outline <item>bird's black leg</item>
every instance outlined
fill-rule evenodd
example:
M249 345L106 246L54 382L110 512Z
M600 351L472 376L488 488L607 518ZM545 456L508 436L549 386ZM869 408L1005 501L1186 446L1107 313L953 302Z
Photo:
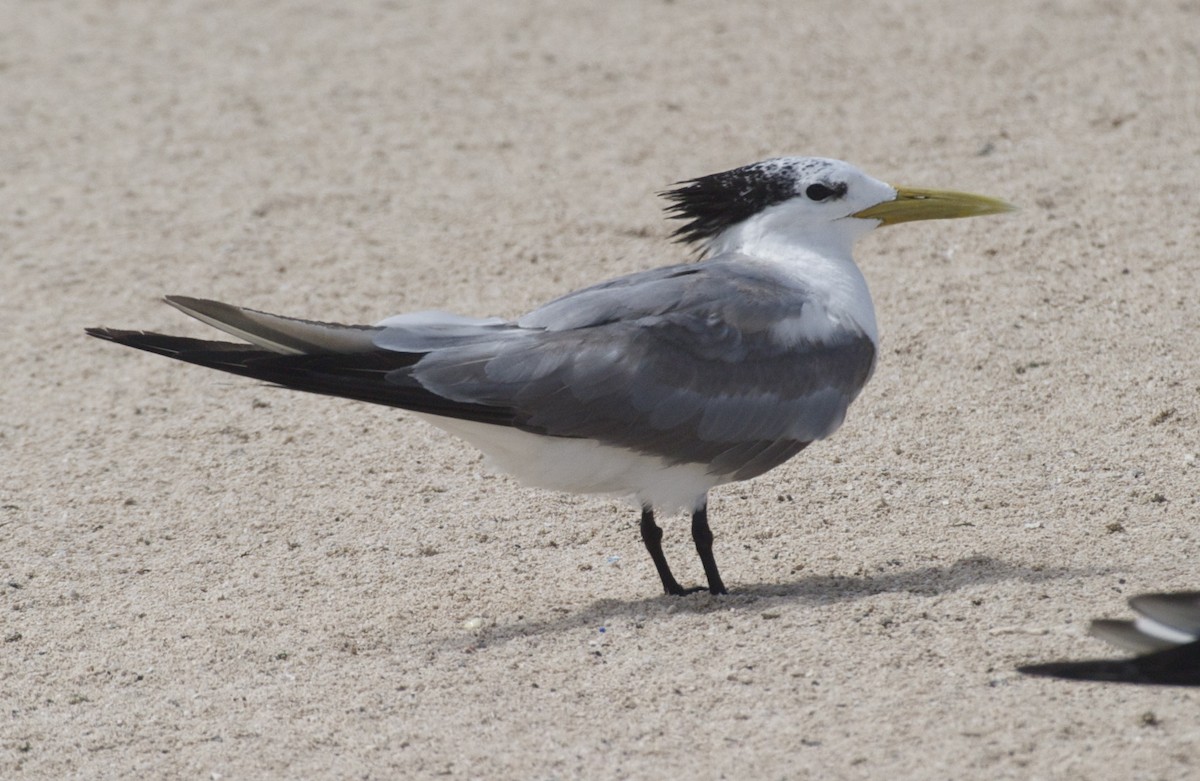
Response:
M663 585L664 591L667 595L681 596L703 591L704 587L683 588L673 577L662 551L661 542L664 531L655 523L653 511L649 506L643 508L640 530L645 545L655 565ZM711 541L712 537L705 520L704 529L708 536L707 559L702 551L701 556L710 583L709 590L713 593L726 593L717 573L711 554ZM712 590L713 577L721 591ZM693 516L693 538L696 534L695 516ZM698 550L701 543L697 542Z
M680 586L671 573L662 550L661 542L663 534L662 529L655 523L653 511L649 506L643 507L640 527L641 535L646 548L652 558L662 582L665 593L669 595L683 595L690 592Z
M712 551L713 535L709 526L707 516L707 509L706 504L694 512L692 516L692 534L695 545L707 577L710 593L715 595L728 593L721 579Z

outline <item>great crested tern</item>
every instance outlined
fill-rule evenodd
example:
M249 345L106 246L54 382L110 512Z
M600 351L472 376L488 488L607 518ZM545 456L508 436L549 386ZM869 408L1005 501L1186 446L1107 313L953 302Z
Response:
M1129 599L1129 605L1137 615L1134 620L1099 619L1092 622L1089 633L1137 656L1130 658L1055 662L1021 667L1019 671L1033 675L1091 681L1188 686L1200 686L1200 592L1184 592L1141 594Z
M1013 208L1005 202L972 194L891 186L840 160L784 156L680 183L663 194L670 218L683 221L673 237L701 249L699 261L634 273L566 294L514 320L480 319L433 311L393 316L373 325L345 325L290 318L193 297L169 296L166 303L247 343L216 342L130 330L87 329L95 337L286 387L403 408L482 450L496 465L528 484L576 493L632 496L641 507L641 535L668 595L694 593L677 582L664 557L655 511L690 511L693 537L712 594L727 593L712 553L706 494L715 486L760 476L835 431L874 369L878 340L875 313L865 279L851 257L852 244L874 228L901 222L995 214Z

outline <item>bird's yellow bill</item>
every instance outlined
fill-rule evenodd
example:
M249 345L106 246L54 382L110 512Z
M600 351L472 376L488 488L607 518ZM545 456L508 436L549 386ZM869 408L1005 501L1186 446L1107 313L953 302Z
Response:
M1014 211L1016 207L1002 200L973 194L952 191L903 187L897 187L897 196L892 200L879 203L851 215L858 218L879 220L884 226L911 221L970 217Z

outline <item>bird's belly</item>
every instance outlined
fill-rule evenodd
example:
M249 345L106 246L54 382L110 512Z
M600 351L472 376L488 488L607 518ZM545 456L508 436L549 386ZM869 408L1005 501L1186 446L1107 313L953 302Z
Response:
M547 437L508 427L425 414L415 413L417 417L462 439L482 451L494 466L528 485L574 493L631 496L641 505L650 505L661 511L694 510L703 506L708 489L729 479L722 476L710 474L704 464L671 464L658 457L641 454L588 439Z

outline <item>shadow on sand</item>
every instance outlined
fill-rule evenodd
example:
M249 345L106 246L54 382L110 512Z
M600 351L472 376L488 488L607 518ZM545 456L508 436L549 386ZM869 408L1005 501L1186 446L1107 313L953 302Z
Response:
M799 602L814 605L823 605L854 601L882 593L907 593L928 596L950 593L970 586L1015 580L1036 583L1079 574L1100 574L1019 565L988 557L969 557L946 565L930 566L864 575L811 575L786 583L734 584L729 595L717 597L704 593L680 597L661 595L630 601L602 599L581 610L548 620L515 621L486 629L478 636L479 646L501 643L520 637L554 633L586 626L600 626L623 619L639 622L668 614L685 613L703 614L708 612L747 609L757 610Z

